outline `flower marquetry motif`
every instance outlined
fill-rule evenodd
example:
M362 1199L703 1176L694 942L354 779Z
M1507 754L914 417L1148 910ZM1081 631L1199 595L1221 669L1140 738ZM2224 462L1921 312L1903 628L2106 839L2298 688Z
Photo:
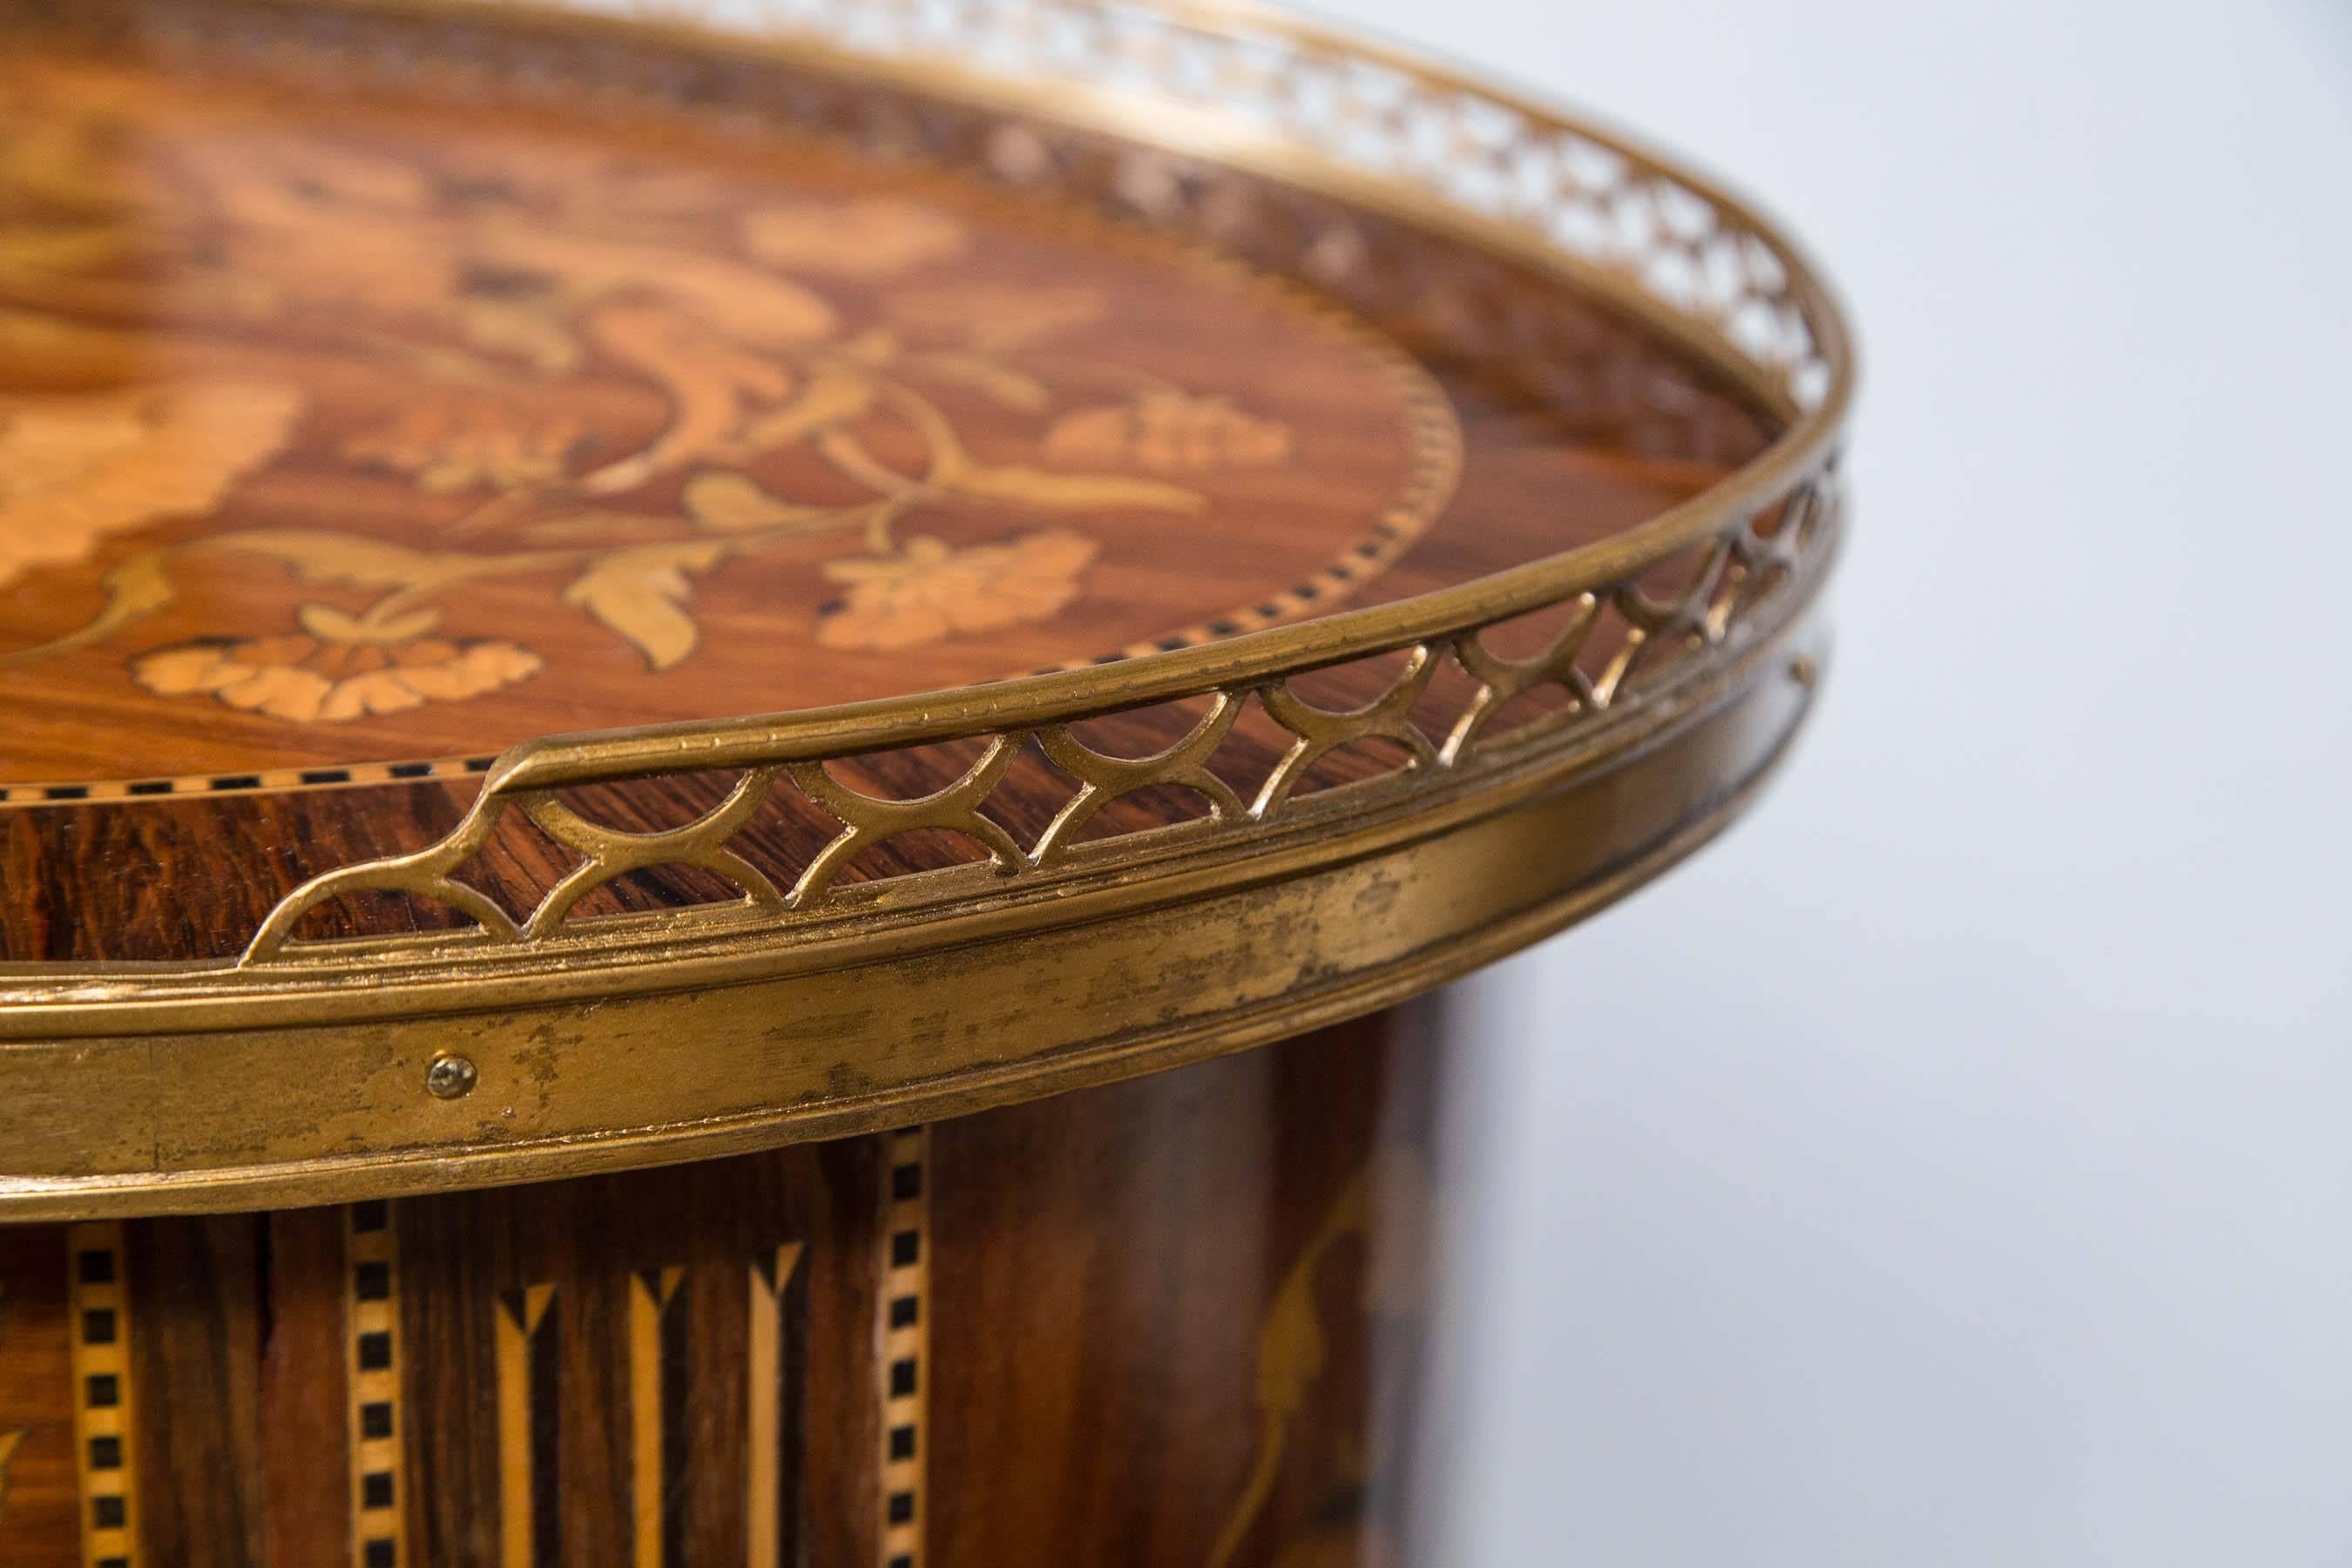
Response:
M287 387L227 383L197 383L160 388L28 396L0 395L0 585L31 569L84 560L106 536L170 517L202 515L216 507L233 483L278 452L302 402Z
M481 486L501 488L556 481L587 433L579 420L561 417L529 422L496 405L470 408L438 403L407 409L384 428L345 444L345 456L412 476L420 490L442 494Z
M1264 467L1288 459L1294 446L1292 432L1279 422L1252 416L1222 396L1194 396L1173 391L1147 392L1130 404L1077 409L1057 421L1046 436L1046 456L1058 460L1094 463L1131 463L1157 471L1198 471L1227 467Z
M753 257L780 269L864 278L893 276L961 255L971 241L963 226L945 214L900 199L877 196L836 204L809 204L767 209L749 215L744 223L745 247Z
M1094 541L1070 530L1031 532L997 544L954 550L935 537L917 536L894 558L835 560L823 568L828 579L845 585L845 597L821 613L815 632L820 644L843 649L889 650L935 641L952 634L992 629L1048 618L1077 596L1081 573L1097 552Z
M299 722L345 721L414 708L428 701L462 700L527 678L541 667L538 656L512 643L496 639L404 638L387 642L328 639L302 633L258 637L204 639L172 646L141 657L132 664L133 678L147 689L168 697L208 692L230 707Z

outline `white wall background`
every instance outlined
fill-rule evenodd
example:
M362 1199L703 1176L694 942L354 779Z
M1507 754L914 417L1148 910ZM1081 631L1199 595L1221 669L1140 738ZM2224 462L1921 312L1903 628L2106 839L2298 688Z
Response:
M1721 174L1794 226L1845 289L1867 367L1854 466L1858 529L1836 590L1840 643L1817 723L1760 810L1698 861L1623 907L1457 991L1496 1096L1473 1131L1488 1188L1460 1277L1485 1282L1459 1311L1484 1373L1442 1450L1462 1484L1438 1565L2340 1564L2352 1562L2352 15L2337 4L1999 0L1935 9L1874 0L1322 0L1325 14L1426 46L1594 110Z

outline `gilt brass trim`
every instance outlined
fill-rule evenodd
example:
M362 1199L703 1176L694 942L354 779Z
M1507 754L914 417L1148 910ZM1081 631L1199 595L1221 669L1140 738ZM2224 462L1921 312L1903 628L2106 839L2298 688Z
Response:
M104 1125L31 1124L0 1175L0 1215L24 1219L167 1207L190 1212L545 1179L866 1132L1088 1085L1263 1043L1391 1004L1549 934L1626 894L1690 853L1737 817L1782 754L1816 689L1790 673L1791 656L1820 659L1824 639L1811 625L1748 661L1665 733L1595 773L1528 772L1499 802L1395 833L1332 834L1310 862L1276 865L1256 884L1201 877L1172 904L1124 897L1118 919L1085 905L1012 931L944 927L916 958L902 940L740 984L531 1005L443 1020L231 1029L174 1039L114 1037L37 1051L0 1050L0 1094L21 1096L70 1058L80 1100L111 1108ZM456 1105L422 1094L416 1080L435 1051L459 1041L482 1068L483 1088Z

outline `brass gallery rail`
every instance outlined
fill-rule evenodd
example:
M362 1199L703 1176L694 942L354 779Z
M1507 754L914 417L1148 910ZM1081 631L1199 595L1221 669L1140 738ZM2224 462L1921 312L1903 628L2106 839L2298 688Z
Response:
M1417 778L1473 773L1480 763L1575 732L1733 643L1827 545L1835 495L1826 472L1772 505L1769 532L1746 515L1708 542L1680 592L1654 600L1633 575L1595 588L1557 586L1573 558L1474 587L1462 609L1421 602L1108 668L1047 676L941 698L913 698L784 715L531 742L501 759L461 823L433 847L326 873L297 889L274 910L243 960L259 964L287 954L296 925L318 905L357 891L402 892L444 902L474 919L476 929L398 939L416 942L536 942L561 935L575 905L595 889L635 870L676 863L710 871L742 890L734 909L771 916L818 909L836 891L836 873L861 851L900 833L940 828L977 840L998 872L1012 877L1068 861L1077 832L1109 801L1147 787L1181 786L1206 799L1207 817L1151 834L1243 836L1278 818L1307 769L1334 749L1377 738L1397 743L1405 758L1395 772L1347 787L1350 796L1410 788ZM684 826L647 834L591 822L557 797L560 788L658 775L740 769L742 775L718 808ZM510 810L583 858L520 921L457 873L486 847ZM786 889L726 846L778 785L780 773L843 826ZM985 742L981 756L952 784L910 801L876 798L834 779L824 763L875 751L973 739ZM1080 786L1033 844L1025 847L984 813L988 798L1023 747L1033 742ZM1179 742L1143 759L1106 756L1074 735L1072 724L1144 704L1206 697L1207 710ZM1403 672L1377 701L1339 713L1315 707L1287 689L1295 675L1406 648ZM1247 703L1255 701L1289 739L1277 763L1247 801L1208 765ZM1498 622L1566 603L1567 623L1538 654L1513 659L1489 650L1479 635ZM1475 684L1436 739L1415 724L1412 711L1446 660ZM1553 711L1496 733L1489 722L1516 699L1549 685L1567 694Z
M968 690L804 711L533 741L502 756L464 820L436 845L320 875L284 899L239 961L265 966L312 947L295 929L320 904L362 890L422 896L462 911L473 927L397 939L402 945L546 943L598 920L568 920L583 897L621 875L667 862L703 868L741 891L725 909L761 920L814 911L840 895L835 874L861 850L910 829L947 829L977 840L998 872L1013 878L1067 860L1078 831L1108 802L1147 786L1181 785L1207 800L1208 818L1171 832L1244 837L1282 815L1304 771L1334 748L1377 737L1404 748L1398 773L1353 788L1394 791L1471 771L1491 752L1570 738L1733 647L1787 582L1811 574L1835 530L1837 441L1853 385L1853 353L1836 308L1801 255L1735 201L1606 134L1500 90L1340 36L1235 5L1111 5L1087 0L999 0L944 9L914 0L772 0L754 22L730 25L730 41L1037 119L1007 121L1041 149L1057 122L1150 131L1216 160L1325 189L1417 226L1449 232L1607 299L1699 354L1786 420L1776 444L1730 480L1631 533L1432 595L1174 652ZM635 834L592 822L555 797L565 787L714 770L744 770L722 805L685 827ZM514 810L582 858L528 913L513 913L457 875ZM783 888L727 847L782 778L840 822L839 833ZM950 741L986 742L963 776L915 800L880 800L835 781L824 761ZM1045 831L1024 846L984 813L990 793L1031 741L1079 786ZM1072 723L1142 706L1205 697L1209 708L1183 740L1149 758L1109 757L1077 740ZM1410 649L1405 669L1387 696L1350 712L1323 711L1288 689L1303 672ZM1287 751L1248 799L1211 771L1207 760L1252 701L1287 734ZM1565 629L1535 658L1504 658L1481 640L1496 623L1565 604ZM1448 726L1428 734L1407 715L1449 660L1475 687ZM1488 722L1516 697L1549 685L1567 700L1544 718L1500 733ZM545 5L455 5L449 13L549 15ZM1680 559L1675 591L1654 599L1643 580ZM604 26L584 4L568 25Z

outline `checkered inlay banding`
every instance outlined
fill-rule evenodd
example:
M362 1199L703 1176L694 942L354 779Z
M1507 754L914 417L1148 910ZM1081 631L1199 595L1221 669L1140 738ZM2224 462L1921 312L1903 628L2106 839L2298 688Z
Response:
M76 1224L68 1229L68 1268L72 1315L71 1364L75 1386L75 1422L81 1510L80 1531L83 1568L131 1568L138 1560L131 1297L124 1271L123 1226L119 1221Z
M881 1313L883 1441L880 1469L882 1483L881 1568L919 1568L923 1559L924 1426L928 1378L928 1314L926 1299L929 1243L928 1221L929 1129L916 1128L891 1133L884 1139L886 1167L884 1177Z
M397 1420L400 1389L399 1281L396 1240L388 1204L380 1201L350 1205L345 1221L345 1329L351 1467L352 1551L352 1568L404 1568L403 1446Z

